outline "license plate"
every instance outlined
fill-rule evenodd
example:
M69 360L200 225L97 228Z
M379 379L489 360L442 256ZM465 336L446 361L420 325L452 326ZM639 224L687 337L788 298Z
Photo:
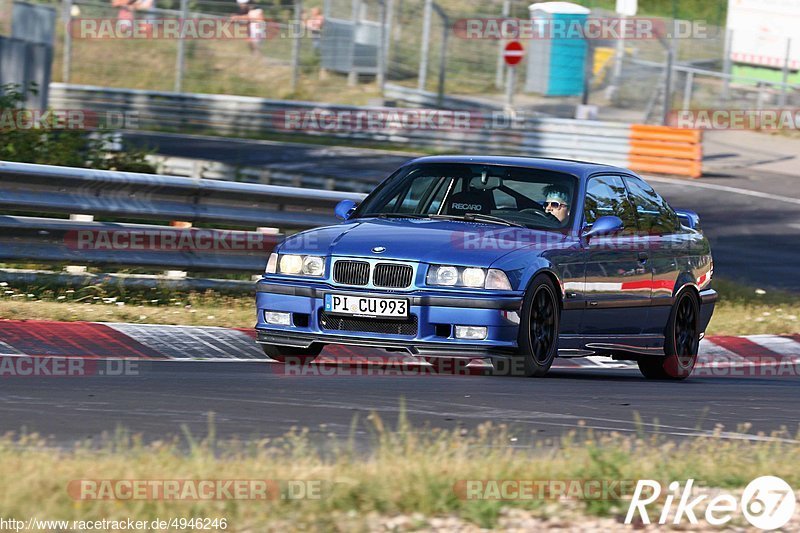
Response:
M374 318L408 318L408 302L406 299L380 298L348 295L332 294L325 294L324 299L324 308L326 312L336 314L341 314Z

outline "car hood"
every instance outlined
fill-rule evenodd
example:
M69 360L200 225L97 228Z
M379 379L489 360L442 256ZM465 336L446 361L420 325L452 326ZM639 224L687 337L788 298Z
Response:
M488 267L497 259L515 250L526 248L533 252L544 250L563 242L566 237L559 233L482 223L423 219L371 219L359 219L334 226L330 226L302 232L286 239L279 249L280 253L297 253L406 260L438 264L450 264ZM378 254L372 250L379 247L385 248Z

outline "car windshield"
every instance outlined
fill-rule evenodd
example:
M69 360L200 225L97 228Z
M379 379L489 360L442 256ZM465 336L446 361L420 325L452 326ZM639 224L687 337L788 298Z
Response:
M571 175L545 170L520 167L480 164L432 163L408 167L389 179L364 200L352 217L379 217L442 218L522 226L530 228L560 230L569 227L572 220L577 179Z

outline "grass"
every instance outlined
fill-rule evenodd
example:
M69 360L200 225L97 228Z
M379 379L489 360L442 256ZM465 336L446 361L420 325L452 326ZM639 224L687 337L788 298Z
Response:
M800 332L800 295L782 291L761 289L750 287L724 280L715 280L713 285L720 295L712 320L707 331L708 335L792 334Z
M0 318L69 321L125 322L188 325L208 325L249 328L254 324L254 298L250 295L224 295L213 293L182 293L161 289L126 291L116 287L92 286L76 289L25 286L15 287L0 283ZM800 333L800 295L772 290L766 291L723 280L714 280L714 286L721 295L707 332L710 335L792 334Z
M212 292L202 293L180 293L157 289L124 293L114 288L93 286L80 289L44 289L25 287L21 290L0 286L0 318L18 320L90 321L101 322L120 322L187 325L205 325L229 327L252 327L255 323L254 297L223 295Z
M349 441L330 438L321 448L312 444L305 431L295 431L276 439L216 442L211 418L208 438L196 439L184 431L186 439L145 443L121 430L99 442L55 449L35 434L0 438L0 485L15 488L0 493L0 505L6 517L30 517L71 520L113 520L182 517L226 518L229 531L302 530L346 531L389 530L400 516L420 530L430 529L436 517L449 517L462 525L505 528L515 519L537 520L540 528L552 523L576 524L606 516L605 529L617 526L627 511L628 501L621 499L521 499L515 500L467 499L454 487L462 480L659 480L662 484L694 478L696 486L729 490L735 494L751 480L767 473L780 477L796 488L800 482L800 448L787 429L761 440L725 440L719 427L710 436L672 442L659 435L598 434L581 429L557 440L545 441L511 433L504 425L483 424L474 430L418 430L407 425L402 409L395 429L374 414L366 421L353 420ZM302 480L318 484L320 497L299 499L191 501L135 500L74 500L66 490L71 480ZM351 435L364 430L373 436L368 452L355 446ZM733 521L741 522L741 513Z

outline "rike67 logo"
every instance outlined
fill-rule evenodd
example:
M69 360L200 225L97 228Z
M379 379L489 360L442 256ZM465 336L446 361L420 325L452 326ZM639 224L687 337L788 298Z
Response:
M753 526L766 531L778 529L786 525L794 514L796 503L795 495L792 489L783 479L773 476L762 476L751 481L743 491L740 500L729 494L722 494L708 500L708 494L701 494L692 498L693 479L688 479L682 490L679 481L672 481L668 487L669 491L663 499L663 506L657 523L663 525L668 523L679 524L685 519L692 524L698 524L698 515L702 516L709 525L720 526L729 523L738 512ZM638 480L624 523L630 525L638 513L642 524L652 523L647 506L660 500L662 490L660 482L652 480ZM701 507L705 507L704 513L700 515Z

